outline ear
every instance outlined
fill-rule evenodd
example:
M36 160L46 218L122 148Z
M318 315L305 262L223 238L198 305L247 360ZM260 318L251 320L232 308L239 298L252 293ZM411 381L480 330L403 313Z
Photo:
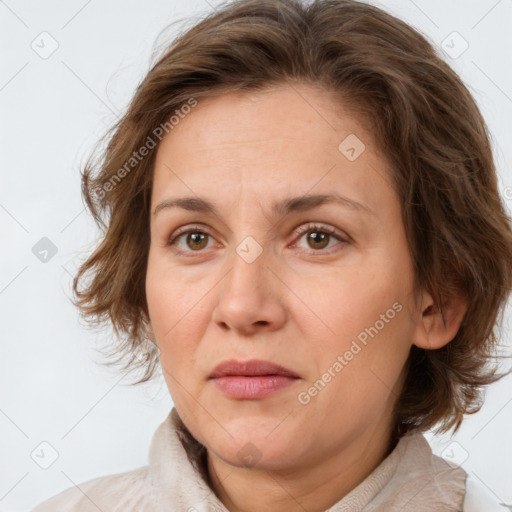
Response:
M428 292L424 291L422 298L422 306L419 312L417 322L413 337L413 344L423 349L432 350L438 349L449 343L456 335L459 329L467 309L467 299L462 295L450 298L444 301L440 306L435 304L431 296Z

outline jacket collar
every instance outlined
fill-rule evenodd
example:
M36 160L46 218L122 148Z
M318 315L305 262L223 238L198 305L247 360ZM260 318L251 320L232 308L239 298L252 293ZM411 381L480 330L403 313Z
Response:
M429 444L421 432L413 431L403 436L393 450L369 476L341 500L325 512L360 512L375 512L385 510L389 512L413 510L419 512L461 510L464 497L466 473L461 467L453 467L440 457L433 454ZM151 442L149 458L151 481L161 510L166 510L171 503L178 510L192 510L196 512L228 511L210 488L206 467L206 449L191 434L183 423L174 407L165 420L157 429Z

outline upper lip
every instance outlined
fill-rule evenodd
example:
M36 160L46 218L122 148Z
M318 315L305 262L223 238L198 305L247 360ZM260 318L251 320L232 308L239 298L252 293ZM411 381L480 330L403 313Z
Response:
M210 375L210 378L215 378L227 376L252 376L275 375L281 375L291 377L298 378L298 375L292 371L282 366L269 361L253 359L248 361L226 360L217 365Z

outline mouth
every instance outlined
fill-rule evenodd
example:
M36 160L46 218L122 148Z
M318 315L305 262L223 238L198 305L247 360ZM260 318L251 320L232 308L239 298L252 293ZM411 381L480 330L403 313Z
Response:
M218 389L230 398L244 400L251 400L260 399L265 397L289 386L299 381L300 377L294 372L282 366L268 361L258 360L240 361L231 360L220 363L209 376L209 380L213 380Z

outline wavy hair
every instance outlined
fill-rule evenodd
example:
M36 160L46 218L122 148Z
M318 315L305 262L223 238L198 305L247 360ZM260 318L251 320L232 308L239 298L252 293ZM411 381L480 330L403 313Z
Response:
M442 303L460 293L468 298L468 308L455 338L438 350L427 350L412 346L406 365L404 387L395 405L396 431L400 436L413 429L426 430L440 424L438 431L457 430L465 414L475 413L482 407L484 386L503 378L491 360L498 357L498 329L512 284L512 225L501 200L488 129L471 93L426 37L401 20L374 6L351 0L240 0L226 3L183 32L163 49L137 88L125 113L105 135L106 147L90 156L81 172L83 199L103 234L100 243L81 265L73 282L74 303L91 324L114 326L117 340L110 353L127 368L141 367L145 373L135 384L150 380L158 365L158 350L148 350L148 308L144 291L149 242L149 211L155 152L163 129L170 132L173 120L194 100L233 91L255 91L279 83L309 83L325 88L365 125L390 163L393 182L401 202L402 217L414 266L415 286L428 290L442 314Z

